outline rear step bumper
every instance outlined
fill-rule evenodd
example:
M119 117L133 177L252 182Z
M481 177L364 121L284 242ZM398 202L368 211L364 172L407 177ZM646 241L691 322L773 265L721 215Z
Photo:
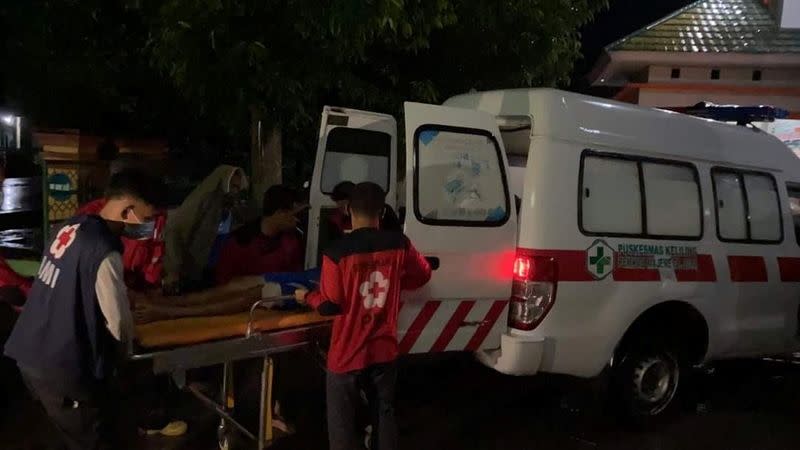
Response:
M483 350L477 352L476 354L479 361L486 366L505 374L512 375L533 375L537 373L541 365L544 348L544 339L534 339L503 333L501 336L501 345L499 349Z

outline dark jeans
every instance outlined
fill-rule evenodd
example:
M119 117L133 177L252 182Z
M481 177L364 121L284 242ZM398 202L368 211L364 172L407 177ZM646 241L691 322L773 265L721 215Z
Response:
M361 370L340 374L328 372L326 381L327 397L327 415L330 450L350 450L363 449L363 429L358 429L357 412L362 404L360 393L362 389L366 394L370 411L372 430L370 445L371 450L395 450L397 446L397 431L394 402L397 373L396 362L374 365Z
M116 415L120 407L112 390L101 384L89 387L66 388L55 383L40 378L21 368L22 378L34 398L42 404L49 418L57 430L65 447L71 450L99 450L123 448L120 441L118 432L115 428L117 424Z

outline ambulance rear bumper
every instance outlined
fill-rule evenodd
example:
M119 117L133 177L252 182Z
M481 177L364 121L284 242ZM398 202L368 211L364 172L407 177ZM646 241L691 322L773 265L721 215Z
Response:
M501 337L501 346L497 349L480 350L476 353L478 360L484 365L502 373L510 375L534 375L540 370L544 348L545 339L533 339L529 337L514 335L505 332Z

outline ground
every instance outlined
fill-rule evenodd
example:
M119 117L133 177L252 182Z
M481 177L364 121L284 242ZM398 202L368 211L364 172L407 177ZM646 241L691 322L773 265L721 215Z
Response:
M506 377L478 365L470 356L458 354L406 359L402 362L398 387L398 416L402 449L534 449L581 450L604 449L627 450L800 449L800 436L797 432L800 421L800 360L727 362L699 372L683 396L680 410L664 423L642 430L620 425L601 405L602 393L595 385L557 377ZM322 379L320 370L306 353L298 352L283 362L281 372L288 394L287 414L293 417L298 430L296 435L278 440L272 449L326 449ZM0 415L0 440L4 449L39 449L52 436L37 406L31 402L15 378L3 373L3 384L11 390L10 405ZM182 415L189 420L190 434L180 439L138 438L137 449L213 449L215 420L192 398L184 397Z

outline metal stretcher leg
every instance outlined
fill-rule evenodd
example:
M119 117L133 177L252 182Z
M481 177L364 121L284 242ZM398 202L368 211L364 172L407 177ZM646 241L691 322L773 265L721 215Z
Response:
M265 356L263 360L261 380L260 424L259 429L258 450L262 450L270 445L273 439L272 408L272 389L274 362L269 356Z
M228 416L235 406L234 402L233 379L233 362L226 362L223 366L223 375L220 404L224 413L225 412ZM230 434L229 425L224 415L222 415L218 428L218 440L220 449L227 450L230 448Z

